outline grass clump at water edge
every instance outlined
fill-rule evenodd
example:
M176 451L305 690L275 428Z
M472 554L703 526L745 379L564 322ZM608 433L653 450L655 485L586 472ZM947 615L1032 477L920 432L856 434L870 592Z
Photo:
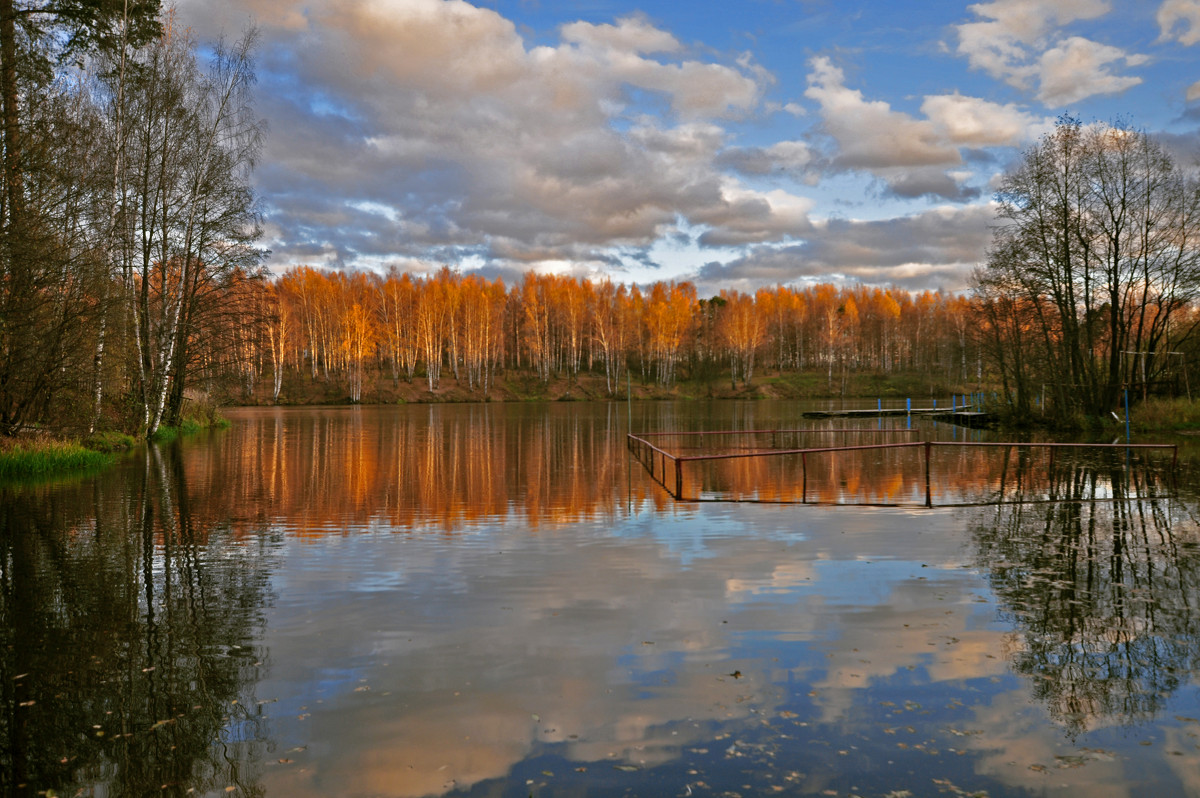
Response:
M213 429L225 429L231 426L230 421L215 411L211 411L202 416L188 416L182 419L178 426L161 426L150 439L159 443L169 443L181 436L186 436Z
M1151 398L1130 408L1130 423L1133 428L1140 431L1200 429L1200 403L1184 398Z
M97 431L85 438L82 443L85 448L104 453L116 453L131 449L138 443L133 436L120 432L114 431Z
M104 467L113 461L113 454L88 448L78 443L58 440L34 440L20 443L0 442L0 478L5 480L38 478L63 473L87 471Z

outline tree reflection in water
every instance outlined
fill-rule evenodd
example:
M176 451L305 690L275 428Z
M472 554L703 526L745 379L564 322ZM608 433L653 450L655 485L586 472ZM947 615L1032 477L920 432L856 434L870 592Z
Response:
M966 511L980 566L998 597L1004 618L1014 626L1011 660L1014 670L1030 678L1032 692L1072 737L1097 726L1148 721L1163 707L1167 698L1187 681L1200 656L1200 541L1194 507L1172 497L1161 473L1115 460L1062 462L1046 473L1044 461L1034 468L1027 458L1008 463L1003 503ZM1020 485L1038 484L1031 501L1021 501ZM1043 490L1048 480L1054 501L1046 501Z
M74 487L11 488L0 493L0 616L3 620L0 678L4 709L0 721L0 793L53 790L66 795L81 787L111 795L179 794L236 787L241 794L259 794L258 774L246 771L242 763L258 762L266 735L253 691L264 665L254 646L268 598L269 551L257 535L244 539L197 508L211 498L188 488L178 451L150 447L141 462Z

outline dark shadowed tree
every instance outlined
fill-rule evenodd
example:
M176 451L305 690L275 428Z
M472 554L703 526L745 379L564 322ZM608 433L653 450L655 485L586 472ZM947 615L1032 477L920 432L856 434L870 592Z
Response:
M92 234L105 215L97 203L96 167L108 160L97 140L103 139L101 124L83 90L68 79L68 71L56 68L68 57L84 58L122 45L144 41L158 32L156 0L63 0L59 2L23 2L0 0L0 116L4 122L0 153L4 184L0 197L0 433L11 434L30 423L34 410L45 418L49 407L62 401L83 366L76 361L89 320L94 317L98 265L104 259L103 242Z
M1021 324L999 319L992 331L994 363L1017 390L1014 401L1026 406L1028 388L1044 385L1058 415L1101 414L1116 406L1122 385L1154 378L1168 366L1168 355L1193 336L1197 326L1186 310L1200 295L1200 243L1195 234L1200 221L1200 187L1195 176L1175 165L1160 145L1147 134L1120 124L1083 125L1075 119L1062 118L1054 130L1028 150L1004 178L997 199L1001 208L987 265L976 277L976 297L992 302L1010 301L1022 312ZM1021 351L1032 344L1041 348L1040 358L1022 358Z

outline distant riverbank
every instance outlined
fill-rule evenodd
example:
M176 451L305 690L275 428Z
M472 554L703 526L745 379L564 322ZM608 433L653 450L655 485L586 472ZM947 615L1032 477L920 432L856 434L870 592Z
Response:
M807 372L759 375L748 385L731 385L728 379L686 380L667 388L633 378L610 394L603 376L587 374L574 379L559 378L546 382L521 377L497 380L487 393L469 388L449 376L432 392L424 380L375 380L364 392L363 406L419 403L610 401L791 400L877 400L887 407L901 406L907 398L916 406L928 406L930 401L982 391L978 386L958 384L920 374L896 374L856 373L835 376L831 382L827 373ZM104 432L85 437L45 433L0 440L0 482L34 481L87 472L108 466L119 454L139 444L132 436L118 432ZM342 387L335 382L302 378L287 382L277 404L261 392L221 397L225 406L314 406L351 404ZM1200 430L1200 403L1184 399L1153 399L1131 406L1131 430L1138 432L1188 432ZM164 427L154 438L161 443L208 428L229 424L208 406L205 414L209 420L189 418L179 427ZM1123 418L1112 423L1108 426L1123 426Z
M831 377L826 371L787 372L780 374L770 371L755 376L749 384L731 383L727 375L681 380L666 388L635 373L610 385L602 374L585 373L572 377L555 377L545 382L530 374L500 375L485 390L446 374L433 390L422 377L393 380L387 374L366 379L360 404L472 402L677 400L842 399L920 400L978 391L975 385L964 385L923 373L835 372ZM348 390L343 381L288 373L276 402L268 385L259 384L251 391L220 396L222 406L298 405L352 404Z

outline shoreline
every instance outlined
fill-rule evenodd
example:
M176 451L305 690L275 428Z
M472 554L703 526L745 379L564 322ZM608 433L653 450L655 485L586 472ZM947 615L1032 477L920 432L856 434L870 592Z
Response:
M226 409L253 408L387 407L408 404L459 404L482 403L517 404L571 402L606 402L719 401L871 401L901 403L908 399L891 386L883 390L839 393L816 392L798 395L770 389L774 382L767 381L739 389L696 395L680 388L696 388L694 384L656 392L643 385L641 390L625 396L594 395L590 390L571 391L569 385L556 396L512 396L505 398L471 396L453 388L411 399L353 402L337 395L306 396L307 401L259 402L229 402ZM0 440L0 486L40 483L89 474L112 465L120 456L144 442L120 432L103 432L84 438L37 433L25 439ZM1200 402L1183 399L1153 399L1131 408L1131 428L1139 433L1166 434L1189 436L1200 435ZM189 418L178 427L164 427L152 438L155 443L166 443L207 430L225 428L231 423L218 414L208 422ZM1125 423L1105 422L1103 430L1123 428ZM1031 429L1030 424L1010 429ZM1052 431L1052 425L1035 425Z

